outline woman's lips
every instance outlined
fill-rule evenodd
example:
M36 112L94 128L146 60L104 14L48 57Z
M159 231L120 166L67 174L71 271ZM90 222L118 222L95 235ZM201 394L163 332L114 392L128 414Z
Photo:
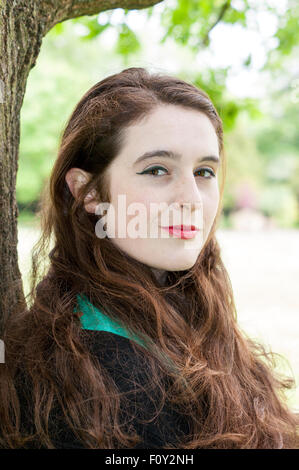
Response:
M183 239L190 239L194 238L197 234L199 230L198 228L193 225L186 226L182 225L181 226L177 226L161 227L162 228L169 231L169 233Z

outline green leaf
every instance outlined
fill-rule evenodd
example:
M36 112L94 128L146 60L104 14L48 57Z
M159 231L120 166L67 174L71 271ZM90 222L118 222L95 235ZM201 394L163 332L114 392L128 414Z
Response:
M123 23L118 27L119 33L118 39L116 45L116 52L122 55L127 56L134 53L139 50L141 46L137 37L133 31L129 28L127 24Z
M52 36L57 36L63 34L65 30L65 23L63 22L59 22L50 30L48 34Z
M252 60L252 56L250 53L249 55L246 60L245 60L243 64L245 64L243 65L247 67L251 64Z
M94 17L96 18L89 19L86 21L81 22L81 25L82 24L88 28L89 32L89 33L83 36L81 36L81 40L85 41L93 39L97 37L111 25L108 21L107 23L103 25L98 23L98 17Z

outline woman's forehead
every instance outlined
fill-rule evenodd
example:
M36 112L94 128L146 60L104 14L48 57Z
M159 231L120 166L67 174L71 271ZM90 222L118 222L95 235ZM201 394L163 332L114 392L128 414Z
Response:
M122 148L118 156L124 163L133 164L143 155L151 153L158 150L183 156L189 154L197 158L207 155L219 155L218 139L213 125L207 116L202 113L192 110L191 113L187 114L189 110L182 109L176 106L172 106L171 109L158 109L145 120L127 128ZM172 113L171 110L175 110L176 114Z

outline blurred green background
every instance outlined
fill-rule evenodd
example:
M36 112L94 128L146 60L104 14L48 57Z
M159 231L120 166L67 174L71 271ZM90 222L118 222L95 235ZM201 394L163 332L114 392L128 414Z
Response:
M87 89L106 76L130 66L142 66L175 74L200 86L209 93L223 120L226 133L226 152L228 156L228 169L223 222L224 226L233 227L238 221L238 217L232 217L244 209L260 216L261 223L272 223L280 227L299 227L299 153L298 110L299 92L298 45L294 37L296 31L298 44L298 6L292 11L297 14L297 30L292 27L290 10L276 9L271 5L285 3L262 0L258 2L232 1L223 19L211 30L209 42L205 36L217 19L222 2L176 0L163 2L149 9L128 11L123 9L109 10L93 17L83 17L57 24L44 39L39 58L29 77L21 117L21 138L19 168L17 182L17 197L21 218L29 217L36 208L40 192L56 157L60 132L76 103Z
M298 58L299 46L299 3L295 0L186 0L167 0L151 8L128 11L120 8L89 17L83 17L57 24L44 38L37 64L30 72L21 114L21 136L19 166L17 178L17 198L19 210L19 245L20 263L26 291L30 251L38 233L38 226L35 214L41 191L56 158L62 130L76 104L88 89L103 78L131 66L141 66L152 70L176 75L201 87L210 95L223 120L225 132L225 145L228 164L223 214L219 234L219 239L235 292L239 322L248 334L255 336L289 359L297 384L297 392L289 397L291 405L299 408L299 337L297 292L299 276L299 195L299 134L298 130L299 74Z

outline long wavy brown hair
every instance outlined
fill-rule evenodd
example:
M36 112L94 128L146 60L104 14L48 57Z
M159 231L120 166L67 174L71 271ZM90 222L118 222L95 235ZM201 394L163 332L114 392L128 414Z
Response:
M136 357L145 357L148 365L143 371L146 377L144 388L157 385L157 413L167 399L190 420L190 434L180 438L176 448L293 448L298 446L298 418L286 405L286 390L294 386L294 379L278 374L273 352L266 351L264 346L249 338L239 327L230 279L223 263L215 232L221 212L225 172L222 122L208 95L197 87L178 78L159 73L150 73L146 69L132 67L104 79L92 87L77 104L63 131L58 155L47 187L42 198L40 211L42 235L32 254L32 283L25 311L10 313L5 323L5 363L1 368L0 407L0 444L2 448L25 447L35 441L42 447L55 448L48 427L51 410L59 404L63 419L86 448L133 448L141 439L133 429L125 430L120 419L120 399L116 385L89 348L88 332L80 326L80 312L74 312L78 294L85 294L92 304L145 341L146 347L131 341ZM110 202L110 197L106 169L121 150L127 127L146 116L157 106L164 103L190 108L208 116L218 136L222 173L219 207L212 229L194 266L189 270L168 272L166 285L160 285L149 266L135 260L119 249L107 238L97 238L94 227L99 217L84 210L84 197L95 188L99 201ZM92 179L80 189L78 199L73 197L65 180L66 173L73 166L91 173ZM20 407L18 387L30 390L28 398L33 410L33 432L23 431L22 416L27 412ZM165 375L172 385L166 389ZM175 448L171 443L163 448Z

